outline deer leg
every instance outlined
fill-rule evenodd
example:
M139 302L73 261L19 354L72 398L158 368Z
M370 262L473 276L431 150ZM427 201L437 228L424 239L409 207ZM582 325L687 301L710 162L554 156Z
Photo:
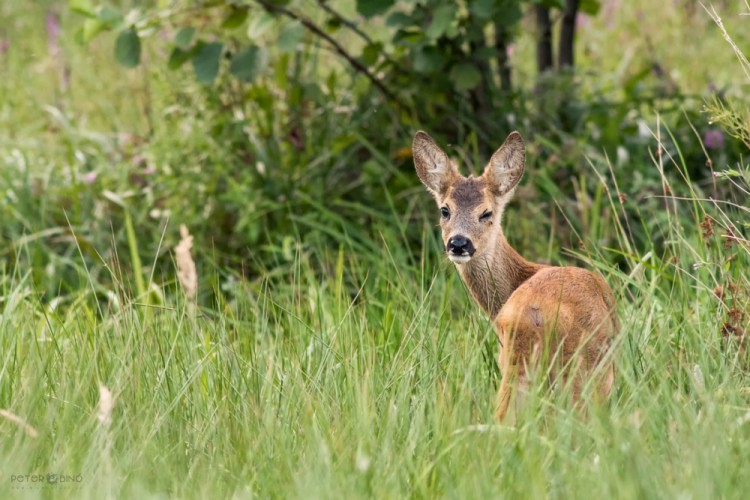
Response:
M498 422L503 422L507 413L513 393L513 384L510 379L514 377L509 370L503 370L502 378L497 398L497 409L495 417Z
M511 348L512 342L508 335L504 335L500 333L500 349L498 361L502 377L497 397L497 409L495 417L497 422L503 422L505 419L515 392L518 375L518 368L517 364L513 363Z

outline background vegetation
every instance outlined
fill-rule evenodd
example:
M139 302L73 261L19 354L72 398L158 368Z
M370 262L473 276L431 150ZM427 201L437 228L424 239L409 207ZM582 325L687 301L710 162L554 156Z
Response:
M741 497L750 485L743 462L750 449L750 369L745 339L750 323L748 267L750 114L746 97L750 76L746 3L661 2L492 0L111 2L9 0L0 5L0 429L0 491L4 497L505 497ZM624 328L617 347L617 387L611 402L582 419L563 394L537 393L514 426L491 423L497 380L495 333L440 252L436 208L415 177L409 147L416 129L429 130L468 171L477 172L510 130L519 129L528 141L527 173L503 224L511 241L527 258L546 263L585 266L602 272L617 292ZM180 224L191 233L198 295L190 289L189 239L179 233Z

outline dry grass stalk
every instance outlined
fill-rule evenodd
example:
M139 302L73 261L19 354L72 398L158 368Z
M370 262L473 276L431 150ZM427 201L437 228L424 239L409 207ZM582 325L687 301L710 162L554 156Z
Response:
M4 409L0 409L0 416L4 418L17 424L24 429L29 436L34 438L38 437L38 431L34 427L29 424L22 418Z
M97 417L99 421L104 427L109 428L111 421L111 415L115 402L115 400L110 390L105 385L100 385L99 390L100 394L99 405L99 409Z
M735 53L746 76L750 79L750 63L742 51L733 40L727 31L719 15L713 6L708 7L702 3L700 3L721 31L724 38L732 48ZM750 8L750 4L745 2L749 10Z
M196 266L191 254L191 250L193 243L193 236L189 232L185 225L181 225L180 228L181 239L179 243L175 248L175 257L178 271L177 273L178 279L185 293L189 311L194 314L196 305L196 301L198 285L198 280Z

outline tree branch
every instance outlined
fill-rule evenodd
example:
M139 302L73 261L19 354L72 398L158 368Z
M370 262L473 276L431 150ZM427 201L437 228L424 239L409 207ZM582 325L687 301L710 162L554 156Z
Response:
M346 26L360 37L369 44L373 44L373 40L364 32L358 28L356 24L352 21L345 18L339 13L327 4L327 0L317 0L319 5L327 12L331 15L342 24Z
M359 28L354 21L348 19L327 4L327 0L318 0L318 4L328 13L342 24L348 28L357 35L369 45L375 43L370 36ZM390 58L384 49L381 54L385 61L391 64L392 68L398 72L403 74L404 72L400 65Z
M287 8L274 4L267 0L254 0L269 12L275 12L281 14L298 21L307 29L330 44L336 52L342 57L356 70L368 78L380 91L385 96L401 107L405 108L407 107L399 97L387 87L370 71L368 67L351 55L333 38L316 25L313 21L306 17L289 10Z

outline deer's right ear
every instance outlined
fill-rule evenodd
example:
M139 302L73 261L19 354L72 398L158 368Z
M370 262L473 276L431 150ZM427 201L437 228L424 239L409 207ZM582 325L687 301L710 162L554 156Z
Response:
M424 185L436 196L444 194L447 190L460 175L446 154L441 150L430 136L422 131L418 131L415 135L413 142L412 152L417 173Z

